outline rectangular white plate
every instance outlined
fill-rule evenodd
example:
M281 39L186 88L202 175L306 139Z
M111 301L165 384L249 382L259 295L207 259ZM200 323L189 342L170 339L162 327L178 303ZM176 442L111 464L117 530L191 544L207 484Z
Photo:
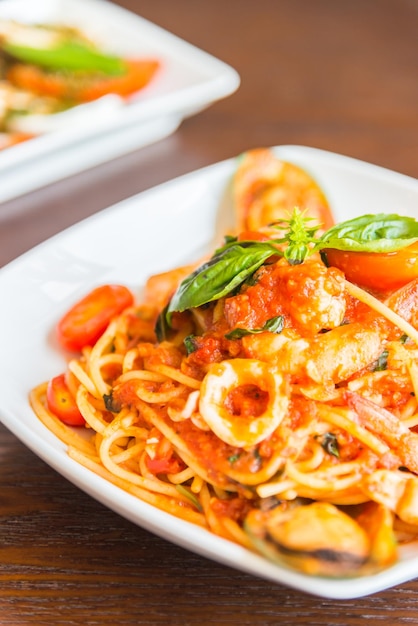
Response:
M175 131L183 119L198 112L218 100L231 94L238 88L240 80L236 71L228 65L152 23L106 0L3 0L0 3L0 19L12 19L27 23L44 23L73 25L87 33L104 50L121 56L152 57L161 60L161 68L151 82L126 104L116 96L107 96L95 102L79 106L67 112L50 116L44 125L50 131L38 137L0 152L0 202L16 196L69 175L160 139Z
M354 598L372 593L418 576L418 546L412 544L402 550L400 562L380 574L349 580L311 577L277 566L246 550L152 507L110 484L68 458L64 446L39 422L28 405L28 392L33 386L63 371L66 362L54 339L53 328L58 319L79 298L99 283L118 282L126 284L137 292L149 275L201 257L213 244L226 224L232 220L229 185L237 161L232 159L187 175L126 200L76 225L38 246L0 270L0 291L4 305L0 309L0 325L3 334L0 355L0 379L2 383L0 414L3 423L32 450L61 474L102 503L142 527L190 550L246 572L317 595L332 598ZM370 212L392 212L415 216L418 204L418 181L360 161L310 148L294 146L275 147L278 157L305 168L322 187L338 220Z

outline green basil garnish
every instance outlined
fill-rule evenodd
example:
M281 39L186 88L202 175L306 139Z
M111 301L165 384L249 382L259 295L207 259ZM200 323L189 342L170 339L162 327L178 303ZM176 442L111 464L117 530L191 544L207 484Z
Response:
M195 308L223 297L227 295L239 286L250 276L271 256L278 251L273 245L267 242L246 242L238 243L234 242L219 249L211 259L196 270L180 284L171 301L168 308L168 318L171 312L181 312L191 308Z
M378 358L373 368L373 371L383 371L387 369L387 360L389 353L387 350L384 350Z
M197 343L194 335L188 335L184 340L183 342L187 352L187 355L189 355L197 350Z
M410 245L418 240L418 223L414 218L404 217L394 214L369 214L337 224L320 236L316 235L319 226L308 226L312 220L295 208L289 219L277 222L274 226L285 235L266 241L238 241L233 237L227 237L225 245L216 251L210 260L196 270L180 284L164 313L164 321L159 320L159 325L166 333L166 328L170 326L172 313L184 311L204 305L231 294L252 278L255 272L273 255L281 255L292 265L301 263L314 252L324 251L328 248L350 251L373 252L379 253L395 251ZM275 246L281 244L280 250Z
M316 241L315 236L318 229L318 224L309 227L308 223L314 221L313 218L305 217L305 213L295 208L289 220L280 220L274 224L276 228L281 229L285 228L287 232L283 238L275 239L276 243L286 244L284 251L284 256L290 265L296 265L302 263L312 251L312 244Z
M279 316L268 319L262 328L254 329L237 328L226 334L225 337L230 340L234 340L239 339L245 336L253 334L257 334L265 332L280 333L283 328L284 320L283 316Z
M177 491L188 499L195 507L198 511L202 512L202 506L196 495L188 488L181 484L177 484L176 487Z
M2 47L5 52L22 62L44 67L51 70L83 71L98 72L111 75L123 74L127 69L123 60L117 57L104 54L78 42L66 41L52 48L38 48L19 45L5 42Z
M394 214L368 214L343 222L332 227L320 237L315 246L316 250L327 248L349 251L374 252L378 253L395 251L412 244L418 240L418 223L414 218L401 216Z
M166 341L169 337L170 331L170 326L168 321L167 314L168 304L161 312L158 317L156 323L155 328L155 332L158 342Z

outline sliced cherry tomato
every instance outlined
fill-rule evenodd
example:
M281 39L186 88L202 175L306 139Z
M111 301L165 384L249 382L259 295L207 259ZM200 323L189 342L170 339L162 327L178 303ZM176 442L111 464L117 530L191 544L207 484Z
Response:
M49 96L74 102L86 102L94 100L110 93L117 94L123 97L127 97L146 86L155 73L159 66L159 61L143 59L139 60L125 60L126 73L115 76L97 75L77 77L76 73L68 75L62 72L50 72L34 65L20 64L13 65L8 72L7 79L16 86L40 95Z
M78 351L87 346L94 345L106 329L112 319L119 314L126 308L132 305L134 300L132 293L127 287L120 285L104 285L96 288L71 308L60 321L57 326L57 333L60 344L66 349L72 351Z
M110 93L116 94L125 98L146 86L149 83L159 66L158 61L152 60L126 60L125 63L127 70L125 74L119 76L105 77L91 82L91 84L80 90L78 96L78 100L84 102L91 101Z
M48 384L47 389L47 402L49 410L65 424L73 426L81 426L85 424L85 420L79 410L75 400L68 388L65 378L65 373L51 379Z
M7 80L14 85L19 88L30 91L36 94L62 99L66 98L67 94L66 84L62 78L58 75L46 72L37 66L17 63L10 68L7 73Z
M363 287L383 293L393 291L403 286L412 280L418 277L418 242L394 252L381 253L341 251L334 249L328 249L324 250L329 265L337 268L343 271L347 279Z
M156 474L172 474L177 473L184 469L184 464L178 459L172 456L164 458L156 458L152 459L148 457L146 461L147 466L151 473Z

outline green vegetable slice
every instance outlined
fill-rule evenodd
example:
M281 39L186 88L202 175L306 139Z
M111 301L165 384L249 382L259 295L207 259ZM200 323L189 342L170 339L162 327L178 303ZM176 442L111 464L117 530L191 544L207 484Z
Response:
M124 61L117 57L104 54L80 43L76 42L65 42L52 48L37 48L19 45L7 42L3 44L3 50L16 59L22 62L40 66L53 70L59 70L100 72L106 74L113 75L124 74L126 67Z

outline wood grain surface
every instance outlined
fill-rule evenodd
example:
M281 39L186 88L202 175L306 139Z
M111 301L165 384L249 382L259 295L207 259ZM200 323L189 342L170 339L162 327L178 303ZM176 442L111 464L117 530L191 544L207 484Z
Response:
M174 135L153 145L0 205L0 266L64 228L124 198L179 175L233 156L251 147L287 144L312 146L355 157L416 177L418 173L418 1L412 0L212 0L121 0L115 3L137 13L232 65L242 77L238 92L185 121ZM0 625L144 625L171 624L180 626L304 624L321 625L399 624L418 624L418 581L412 581L369 597L346 601L325 600L250 576L197 556L156 537L106 509L62 478L0 425Z

